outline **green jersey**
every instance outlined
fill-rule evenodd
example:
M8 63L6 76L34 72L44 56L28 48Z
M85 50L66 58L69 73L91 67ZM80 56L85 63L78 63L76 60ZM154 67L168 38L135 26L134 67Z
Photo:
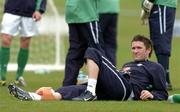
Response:
M97 21L98 19L97 5L97 1L99 0L66 0L66 9L65 13L66 17L66 22L69 23L84 23L93 21Z
M42 0L36 0L36 10L39 10L40 8L40 6L42 2Z
M120 0L99 0L99 3L98 8L99 6L98 11L100 13L119 13L120 7Z
M155 0L154 4L168 6L168 7L172 7L176 8L177 6L177 0Z

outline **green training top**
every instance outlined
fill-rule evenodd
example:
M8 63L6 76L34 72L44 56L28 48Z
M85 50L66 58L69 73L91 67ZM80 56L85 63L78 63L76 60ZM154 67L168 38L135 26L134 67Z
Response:
M155 0L154 3L154 4L161 5L165 6L172 7L176 8L177 6L177 0ZM145 0L141 0L143 1Z
M99 6L98 4L99 9L98 7L99 10L99 13L119 13L120 9L120 0L99 0Z
M40 7L42 0L36 0L36 10L39 10L40 8Z
M99 0L66 0L66 9L65 13L66 17L66 22L69 23L84 23L98 20L97 5L98 5L97 1Z
M172 7L176 8L177 6L177 0L155 0L155 2L153 3L160 5L169 6L167 7Z

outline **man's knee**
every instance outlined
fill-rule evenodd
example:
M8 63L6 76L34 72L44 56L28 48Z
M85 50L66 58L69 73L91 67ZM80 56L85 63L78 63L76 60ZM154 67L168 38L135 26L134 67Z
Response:
M2 34L2 46L5 47L10 47L12 38L13 37L7 34Z
M21 46L20 44L21 48L23 48L28 49L30 44L31 38L31 37L27 38L21 38L20 40Z

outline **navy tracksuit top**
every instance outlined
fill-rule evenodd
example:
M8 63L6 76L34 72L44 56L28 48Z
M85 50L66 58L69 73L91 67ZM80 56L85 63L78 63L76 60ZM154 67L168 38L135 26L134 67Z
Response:
M39 8L37 9L36 8L36 4L37 0L5 0L4 11L4 13L9 13L21 16L28 17L32 17L33 12L36 10L38 10L40 13L44 13L46 8L46 2L48 1L44 0L40 0Z
M163 100L163 99L167 99L167 96L168 94L166 90L165 78L165 74L164 76L161 75L166 73L165 72L161 65L157 63L150 61L133 61L135 62L130 62L124 65L124 67L130 67L130 71L129 69L130 75L130 83L132 84L132 88L135 95L135 99L140 99L140 94L142 90L146 90L150 91L153 95L155 100L156 99Z

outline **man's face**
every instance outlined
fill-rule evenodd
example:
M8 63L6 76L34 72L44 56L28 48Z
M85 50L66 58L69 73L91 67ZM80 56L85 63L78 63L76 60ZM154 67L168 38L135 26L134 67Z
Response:
M139 41L134 41L133 43L132 41L132 46L131 47L133 58L135 61L139 61L148 59L149 54L151 49L146 49L146 48L143 42Z

